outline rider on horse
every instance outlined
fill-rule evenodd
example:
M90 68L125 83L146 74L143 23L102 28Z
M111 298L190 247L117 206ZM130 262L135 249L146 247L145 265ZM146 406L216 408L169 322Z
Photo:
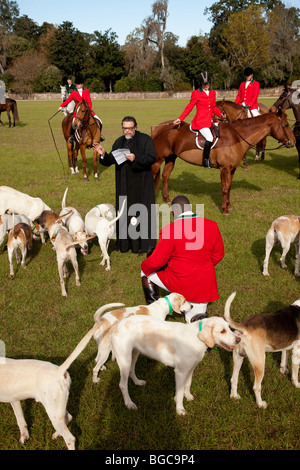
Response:
M190 103L188 104L183 112L173 124L180 124L196 105L197 111L192 123L192 129L200 132L205 139L205 142L203 152L203 166L209 168L214 168L215 166L210 161L209 157L211 148L213 141L213 136L211 130L212 120L214 114L223 119L226 116L216 107L216 94L215 90L211 89L211 77L208 72L201 72L199 78L200 84L200 88L192 92Z
M243 106L251 111L252 117L255 117L259 115L258 104L258 98L259 94L260 86L259 82L253 79L253 70L251 67L247 67L244 71L245 80L240 85L237 97L236 98L235 103Z
M102 122L101 120L95 113L92 109L92 103L90 93L88 89L83 87L83 77L80 75L75 78L76 89L71 91L71 92L68 98L63 102L59 108L59 111L62 111L64 107L65 107L71 102L74 100L76 102L80 102L84 99L87 103L93 115L96 120L97 123L99 120L102 125ZM69 141L70 143L74 142L74 132L70 137ZM74 118L76 113L74 111ZM99 127L101 127L100 125L99 123Z

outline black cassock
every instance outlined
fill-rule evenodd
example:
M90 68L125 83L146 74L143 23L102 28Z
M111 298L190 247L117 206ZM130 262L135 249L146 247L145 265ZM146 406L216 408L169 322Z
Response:
M130 250L135 253L140 252L145 253L150 249L156 246L157 233L156 232L156 216L154 182L151 167L156 160L156 153L154 143L149 135L136 131L135 135L130 139L126 139L124 135L117 139L113 145L112 152L118 149L128 148L135 156L135 160L132 162L128 160L118 165L112 153L105 153L104 157L99 159L100 163L105 166L115 165L116 193L116 213L121 208L124 197L128 198L125 207L125 211L117 223L116 229L117 233L117 241L116 248L122 252L126 252Z

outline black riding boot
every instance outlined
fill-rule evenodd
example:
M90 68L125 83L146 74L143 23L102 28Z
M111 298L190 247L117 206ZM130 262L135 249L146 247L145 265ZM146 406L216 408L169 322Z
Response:
M212 142L210 142L206 140L204 145L203 154L203 166L209 168L215 168L215 165L211 163L209 158L211 146L212 146Z
M159 289L157 285L148 280L147 276L142 276L141 280L142 282L142 286L144 291L145 299L148 305L156 301L160 298L159 293Z

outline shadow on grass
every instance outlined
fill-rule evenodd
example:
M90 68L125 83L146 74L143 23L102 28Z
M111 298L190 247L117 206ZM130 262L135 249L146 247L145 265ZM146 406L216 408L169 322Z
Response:
M217 182L208 182L200 177L200 168L199 170L199 175L192 172L184 171L176 178L170 178L169 183L169 192L173 191L177 194L192 194L200 197L203 195L209 196L217 207L222 211L221 207L222 201L222 194L221 181ZM245 179L240 181L233 178L232 186L230 194L233 207L234 206L235 190L240 189L250 191L262 191L262 188L249 182ZM162 181L159 190L162 191ZM203 176L202 172L201 176Z
M263 269L263 265L265 257L265 246L266 242L264 237L263 239L259 239L254 242L251 247L252 254L256 257L259 269L262 273ZM280 242L274 245L270 255L268 266L268 271L271 276L272 263L281 269L280 258L282 254L282 248ZM294 244L292 244L290 249L286 256L286 263L287 267L286 270L294 274L295 266L295 260L296 256Z

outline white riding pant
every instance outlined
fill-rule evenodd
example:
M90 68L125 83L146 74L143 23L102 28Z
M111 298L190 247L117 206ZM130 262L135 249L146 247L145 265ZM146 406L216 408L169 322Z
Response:
M192 307L192 309L188 312L186 312L185 317L186 322L190 324L190 320L196 315L199 314L206 313L208 303L197 303L191 302L187 299L185 299L191 303ZM156 272L147 277L147 279L159 287L169 292L171 291L162 283L162 282ZM142 270L141 275L141 277L145 276L145 275Z
M213 142L213 136L211 130L208 128L201 128L203 129L199 129L199 131L205 139L205 140L209 142Z

